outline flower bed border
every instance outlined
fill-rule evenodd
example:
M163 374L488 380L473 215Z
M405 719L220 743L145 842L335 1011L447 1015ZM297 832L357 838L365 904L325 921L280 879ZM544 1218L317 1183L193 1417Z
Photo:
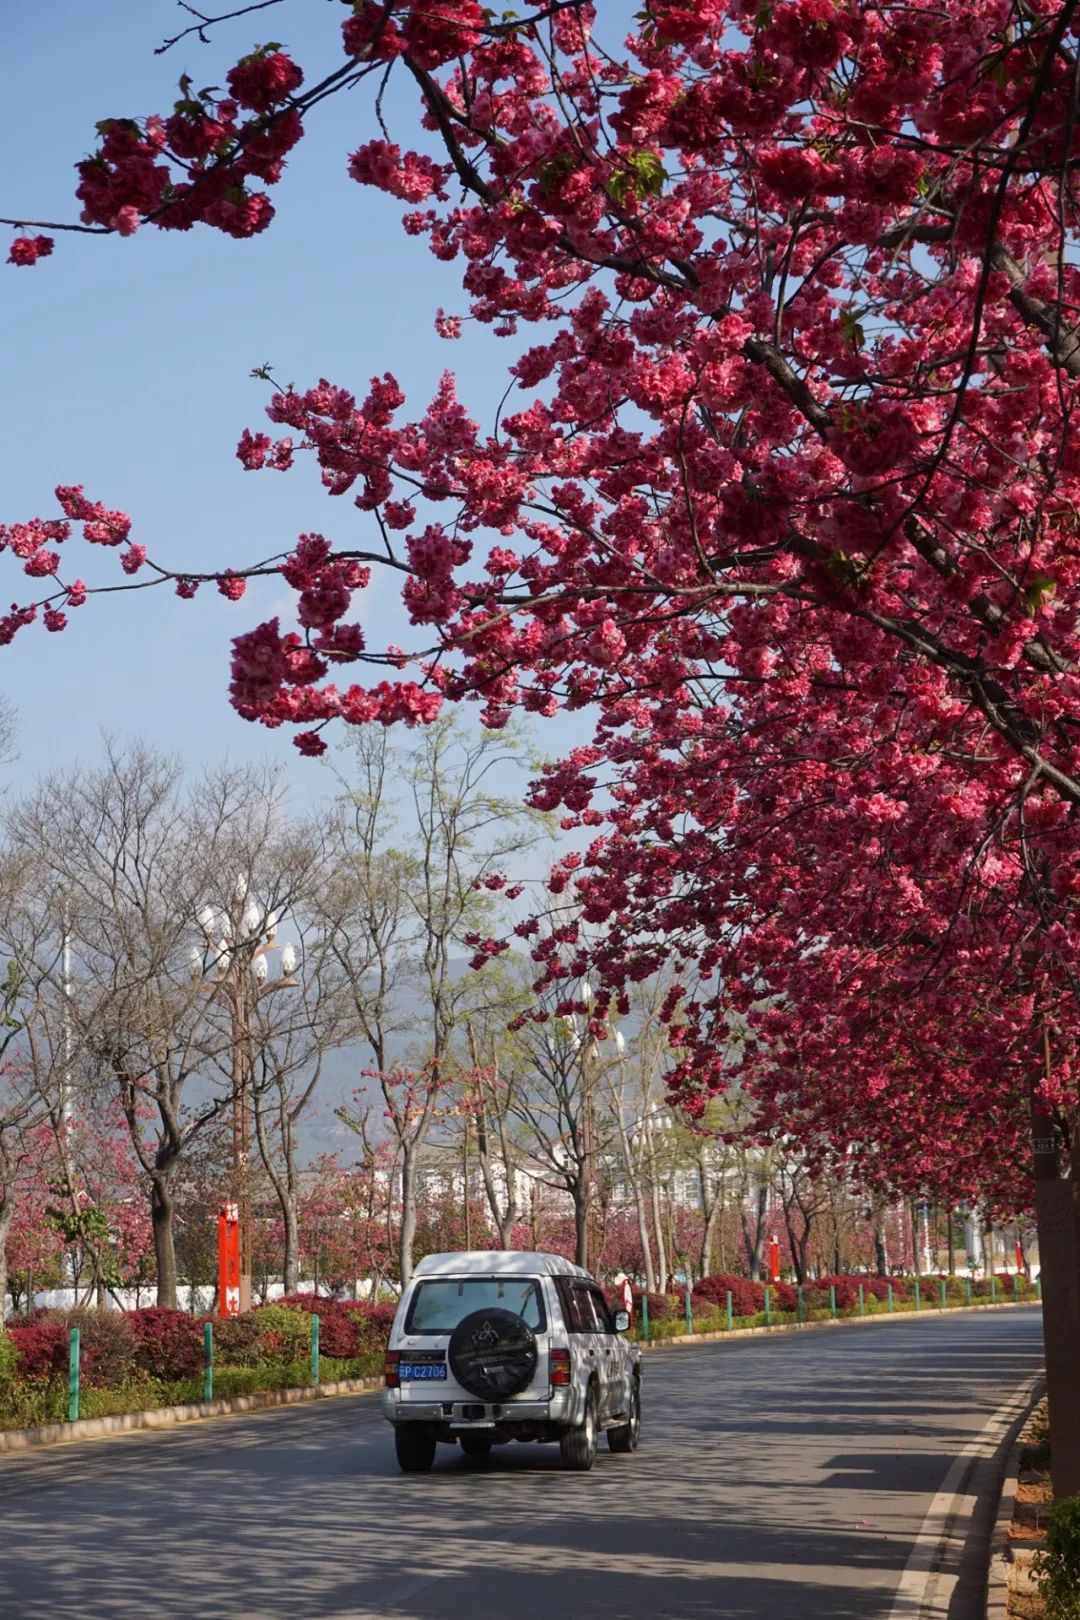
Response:
M986 1604L986 1620L1009 1620L1009 1601L1014 1589L1014 1572L1021 1568L1026 1576L1030 1573L1031 1556L1043 1543L1024 1540L1014 1541L1011 1535L1012 1522L1015 1514L1022 1454L1026 1444L1024 1436L1033 1414L1046 1394L1045 1378L1040 1378L1037 1382L1031 1401L1018 1422L1007 1451L1002 1488L996 1517L991 1535Z

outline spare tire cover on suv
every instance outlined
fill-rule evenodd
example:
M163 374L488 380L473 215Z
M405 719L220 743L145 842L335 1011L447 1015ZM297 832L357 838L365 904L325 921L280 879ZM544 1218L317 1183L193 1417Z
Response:
M477 1310L464 1317L451 1334L447 1351L450 1368L458 1383L471 1394L488 1401L497 1401L517 1394L530 1383L538 1361L536 1341L532 1330L520 1315L498 1307Z

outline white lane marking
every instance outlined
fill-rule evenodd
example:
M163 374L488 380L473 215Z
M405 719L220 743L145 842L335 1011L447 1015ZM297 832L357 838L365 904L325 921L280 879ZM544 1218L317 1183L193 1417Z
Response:
M950 1540L958 1516L971 1500L960 1491L978 1460L993 1456L1007 1433L1031 1400L1034 1380L1027 1379L995 1413L981 1431L955 1458L925 1517L898 1585L889 1620L929 1620L946 1615L957 1576L941 1577L940 1592L931 1594L930 1587L938 1576L942 1550ZM927 1605L933 1595L933 1605Z

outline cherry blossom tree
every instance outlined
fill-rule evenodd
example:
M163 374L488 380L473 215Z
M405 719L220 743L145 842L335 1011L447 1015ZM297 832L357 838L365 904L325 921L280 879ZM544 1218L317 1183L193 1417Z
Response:
M296 629L274 619L236 636L230 697L244 719L293 728L302 753L322 752L328 725L431 721L447 701L478 700L486 722L593 706L596 738L544 772L532 802L596 833L553 874L585 920L525 934L568 1013L587 964L614 1006L662 964L674 966L667 1016L685 1058L673 1081L694 1110L726 1084L715 1035L736 1005L754 1029L759 1054L746 1080L767 1128L805 1141L809 1169L833 1156L904 1191L1010 1212L1030 1201L1033 1166L1042 1238L1056 1483L1061 1495L1080 1489L1080 1399L1069 1372L1080 1344L1080 1109L1076 1104L1079 559L1073 395L1080 364L1074 156L1080 40L1077 0L948 0L933 11L833 0L648 0L625 39L607 24L616 8L559 0L497 22L473 0L363 0L343 22L337 64L312 82L284 48L268 43L227 71L225 92L197 92L186 78L172 113L104 121L98 152L79 166L83 232L212 227L242 238L268 227L286 158L327 96L362 83L374 90L371 128L348 162L353 179L403 200L406 231L463 268L463 312L435 315L447 340L471 319L515 339L507 408L486 431L469 417L448 375L428 408L410 413L390 374L359 394L325 380L297 390L270 382L270 432L245 432L237 450L245 467L282 473L304 455L338 501L337 540L306 532L290 553L199 576L153 563L127 516L62 485L55 513L7 527L0 538L41 592L0 618L0 641L36 620L57 632L91 591L61 563L71 536L118 551L124 574L241 597L248 573L277 573L297 595ZM408 650L376 643L358 614L374 570L396 578L417 637ZM378 124L388 76L414 85L423 129L406 145ZM15 220L14 264L41 265L60 227ZM506 944L493 935L474 943L481 962ZM342 684L343 666L374 670L370 681Z

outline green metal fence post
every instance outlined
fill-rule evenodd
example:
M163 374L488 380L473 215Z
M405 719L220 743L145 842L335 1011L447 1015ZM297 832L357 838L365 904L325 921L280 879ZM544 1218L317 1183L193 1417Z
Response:
M204 1402L210 1404L213 1400L213 1328L212 1323L208 1322L204 1325L204 1361L203 1398Z
M860 1317L865 1314L865 1291L864 1286L861 1282L858 1286L858 1309Z
M947 1304L947 1285L945 1279L941 1279L940 1284L940 1305L941 1309L945 1309Z
M837 1301L835 1285L830 1285L830 1314L833 1320L837 1318Z
M972 1280L970 1276L965 1279L966 1297L966 1301L968 1305L971 1305L973 1296L972 1287Z
M685 1290L685 1307L686 1329L688 1336L693 1334L692 1302L689 1282L686 1283Z
M650 1339L649 1312L648 1295L642 1292L641 1299L642 1325L642 1338L644 1342L648 1343Z
M803 1286L798 1284L797 1293L797 1319L800 1323L805 1319Z
M921 1309L921 1299L920 1280L917 1276L914 1281L914 1299L916 1312Z
M318 1313L312 1313L311 1320L311 1382L313 1386L318 1386L320 1379L320 1319Z
M80 1401L80 1329L72 1328L69 1335L69 1379L68 1422L74 1422L79 1419Z
M1018 1301L1020 1294L1020 1276L1018 1272L1013 1274L1013 1289L1014 1301Z
M764 1306L765 1326L771 1326L771 1309L770 1288L767 1284L764 1289Z
M894 1308L894 1302L893 1287L891 1283L887 1283L887 1308L889 1312L892 1312Z
M728 1290L726 1293L726 1329L730 1332L733 1328L733 1304L732 1291Z
M997 1279L996 1274L991 1274L991 1302L996 1305L997 1299Z

